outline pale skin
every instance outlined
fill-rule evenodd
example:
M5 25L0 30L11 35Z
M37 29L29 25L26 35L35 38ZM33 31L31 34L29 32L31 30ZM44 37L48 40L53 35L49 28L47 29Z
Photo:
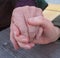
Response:
M26 49L30 49L36 45L34 44L47 44L55 41L59 38L60 34L60 29L59 28L54 26L53 23L45 18L44 17L42 13L42 10L39 8L32 6L23 6L25 7L21 7L14 9L14 10L12 14L11 24L10 29L10 39L13 44L14 48L17 49L20 47Z

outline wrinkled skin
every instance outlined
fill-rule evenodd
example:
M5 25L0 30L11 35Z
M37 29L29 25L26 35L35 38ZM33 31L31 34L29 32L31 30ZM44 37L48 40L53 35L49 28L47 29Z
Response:
M25 48L24 46L23 47L21 46L22 43L24 44L26 44L27 42L24 41L21 41L20 35L22 37L23 40L26 40L26 37L31 47L33 45L34 46L34 43L31 43L31 41L33 41L33 39L35 39L38 32L38 31L40 27L39 26L33 26L28 24L27 21L32 18L35 18L36 17L37 18L37 16L41 16L42 17L43 15L42 15L42 10L40 8L37 8L33 6L24 6L24 7L19 7L13 10L12 19L11 19L11 33L10 34L12 33L15 34L16 33L16 30L19 30L17 32L19 36L18 37L19 37L18 39L14 35L10 35L11 38L10 39L12 42L15 48L16 48L16 46L18 46L19 45L20 47ZM17 42L13 43L13 41L17 41ZM42 29L41 29L41 33L42 33ZM12 36L14 36L14 38ZM22 42L21 44L20 42ZM42 19L42 18L39 18ZM12 31L12 30L14 30ZM14 38L16 38L14 39ZM17 44L19 44L17 45ZM15 30L15 31L14 31ZM18 42L19 42L19 43ZM16 45L15 44L16 44ZM30 48L30 47L29 48Z
M18 49L20 47L27 49L30 49L36 45L34 44L47 44L53 42L57 40L59 36L59 30L60 32L59 28L55 27L52 23L53 22L48 21L50 20L45 19L43 15L42 14L42 10L39 8L37 8L33 6L25 6L23 7L19 7L15 9L14 10L12 16L10 30L10 39L13 44L15 49Z
M34 20L30 19L28 22L28 23L34 26L41 26L42 30L43 28L43 32L42 32L40 37L39 38L40 31L38 34L37 39L33 41L35 44L48 44L57 40L60 36L60 29L58 27L54 26L52 22L43 17L43 20L38 18L41 18L39 17L36 19L32 19Z

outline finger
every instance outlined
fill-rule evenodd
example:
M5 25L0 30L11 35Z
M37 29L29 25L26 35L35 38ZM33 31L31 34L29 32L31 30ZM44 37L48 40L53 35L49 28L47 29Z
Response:
M36 15L37 8L35 6L31 6L29 7L29 11L30 17L29 18L35 17Z
M43 30L41 26L38 26L37 34L36 35L36 39L39 39L42 34ZM39 16L43 16L42 11L42 9L38 8L36 8L36 11L34 19L35 18L36 18ZM37 19L37 20L38 20L39 19Z
M44 37L44 35L41 36L37 39L33 41L33 43L38 44L47 44L51 43L49 38Z
M16 40L16 41L23 42L28 42L30 40L25 36L21 35L21 33L18 27L13 23L13 30L14 36Z
M43 33L43 29L44 28L40 27L37 35L36 34L36 39L33 40L33 43L38 44L43 44L43 43L42 39L43 41L42 37Z
M18 42L19 46L22 48L26 49L30 49L35 46L33 43L28 44L30 43L26 44Z
M35 17L32 21L32 19L29 19L28 23L31 25L36 26L42 26L44 28L50 28L52 26L53 28L53 24L48 20L41 16L37 16L39 17Z
M13 12L13 18L11 19L13 19L15 24L19 27L19 31L20 30L22 35L24 35L28 37L27 27L24 19L23 12L21 7L16 8Z
M26 21L28 22L32 21L31 23L35 21L37 20L38 22L40 21L38 20L43 19L43 14L41 9L39 8L33 7L33 6L29 8L30 12L30 18ZM32 12L31 10L32 8ZM33 20L33 19L34 19L35 20ZM35 23L33 23L33 24L34 24ZM40 19L39 19L39 18L40 18Z
M39 28L38 26L33 26L28 24L29 32L30 38L30 42L34 39L36 35ZM32 6L28 9L30 10L29 13L30 11L29 15L30 13L30 18L32 18L36 16L36 14L37 8L34 6ZM28 18L28 20L29 20L29 19Z
M12 23L13 29L13 33L17 36L21 35L21 31L19 29L16 25L16 24L12 22L13 24Z
M36 39L38 39L39 40L43 33L43 29L44 28L40 27L37 35L36 34Z
M36 8L36 17L39 16L43 16L43 13L41 8Z
M26 20L30 17L30 12L29 8L31 7L28 6L24 6L26 7L22 7L22 9L24 16Z
M16 50L19 48L18 44L15 39L13 34L13 30L12 25L11 23L10 35L10 39L13 45Z
M35 38L39 28L40 27L36 26L29 25L29 30L30 42L34 39L37 39Z
M43 17L41 16L36 16L38 17L30 18L28 21L28 23L35 26L40 26L38 25L42 24L43 20Z
M38 32L39 28L39 26L31 25L33 24L28 24L29 29L30 41L30 43L33 39L37 39L35 38ZM33 20L35 18L37 17L35 17L33 18L29 18Z
M10 34L10 39L13 45L16 50L19 49L19 45L18 44L14 38L12 32Z
M17 42L29 43L27 42L29 42L29 38L25 37L27 36L22 35L18 36L14 35L14 37L15 37Z
M25 21L25 23L27 27L28 36L30 39L29 32L29 27L27 23L27 21L30 16L29 10L29 6L25 6L24 8L23 6L23 13Z
M36 13L36 7L33 6L30 6L30 7L28 6L27 8L24 8L25 10L24 10L24 16L25 16L26 21L29 20L29 18L33 17L37 14L35 14ZM37 26L33 26L28 24L27 25L28 26L28 31L30 31L28 32L29 33L30 42L33 40L34 37L36 36L38 28ZM27 23L27 22L26 22Z
M46 38L40 37L40 39L37 39L33 41L33 43L38 44L48 44L52 42L50 40Z
M46 42L43 37L39 37L34 40L33 41L34 44L46 44Z

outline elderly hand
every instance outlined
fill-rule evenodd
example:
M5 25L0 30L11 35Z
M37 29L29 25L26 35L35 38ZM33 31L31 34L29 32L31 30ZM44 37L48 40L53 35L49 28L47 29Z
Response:
M36 44L47 44L55 41L59 38L60 34L60 29L58 27L54 26L52 22L43 17L42 18L41 20L40 17L35 18L37 19L31 18L28 22L29 24L35 26L40 26L41 27L43 31L41 35L39 37L40 31L39 29L39 33L38 33L36 38L33 42ZM42 19L43 19L43 20L42 21Z
M31 41L33 41L33 38L34 40L37 34L39 29L40 29L40 34L39 34L40 36L42 32L42 28L41 28L38 26L34 26L27 23L27 20L28 22L30 18L37 18L37 16L41 16L40 17L41 20L43 16L42 14L42 10L39 8L32 6L26 6L22 7L19 7L13 10L11 22L11 26L10 31L11 29L10 35L10 39L13 44L15 49L18 49L20 47L27 49L28 49L32 48L35 44Z

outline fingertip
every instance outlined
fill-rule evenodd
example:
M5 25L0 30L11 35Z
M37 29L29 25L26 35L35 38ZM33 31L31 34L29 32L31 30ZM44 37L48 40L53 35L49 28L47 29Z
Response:
M36 25L40 25L42 23L43 17L41 16L36 16L38 17L29 18L29 20L27 20L28 24L38 26Z

